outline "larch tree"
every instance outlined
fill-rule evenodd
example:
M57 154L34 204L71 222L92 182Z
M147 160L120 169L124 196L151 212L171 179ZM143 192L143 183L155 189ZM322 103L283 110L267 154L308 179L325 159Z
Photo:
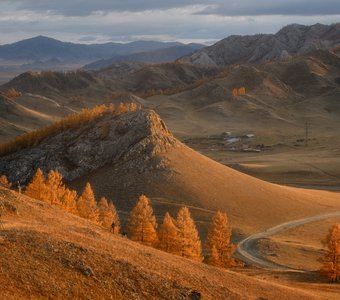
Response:
M231 244L230 240L231 236L231 230L228 224L227 214L222 212L218 211L215 215L211 226L208 232L207 239L205 244L207 253L207 262L216 261L216 254L217 255L219 262L218 264L214 263L216 265L223 267L232 267L237 265L237 264L232 256L235 251L235 245ZM214 258L209 257L211 256L215 256Z
M26 195L33 198L47 202L48 202L47 196L46 181L43 173L41 169L39 168L38 168L30 183L28 184L26 188L25 195Z
M99 221L99 214L96 201L95 198L92 188L89 182L87 182L82 194L81 195L78 199L77 204L78 212L79 216L90 220L93 222L98 223Z
M327 246L326 253L323 260L323 265L320 271L321 275L329 279L333 282L337 282L337 280L340 275L340 222L332 226L329 230L329 232L324 242Z
M115 206L111 200L109 203L109 210L111 211L112 215L111 225L113 223L115 224L113 232L115 234L119 234L121 227L119 216Z
M128 222L127 231L129 238L134 241L150 246L155 246L158 240L156 228L157 228L157 223L151 206L150 201L145 195L141 195L138 200L136 205L131 212L129 218Z
M61 199L61 208L68 212L73 214L78 215L77 202L76 203L77 196L77 192L73 190L66 188L64 191L64 192Z
M109 206L108 201L105 197L101 197L98 203L99 218L99 222L103 227L107 228L111 228L112 220L113 216L110 210L109 211Z
M118 214L114 205L110 200L110 202L104 197L103 197L99 200L98 204L99 216L99 221L102 226L109 229L113 229L113 233L118 234L120 230L120 222ZM111 227L114 222L114 228Z
M180 254L179 239L179 235L177 225L176 227L175 222L168 212L167 212L164 217L163 223L161 225L159 229L158 238L159 239L158 246L159 249L166 252L179 255Z
M203 261L202 252L202 248L200 239L194 221L191 217L190 213L187 207L182 207L178 213L177 218L177 223L179 239L179 254L184 257L199 261Z
M210 265L218 267L223 267L222 263L221 262L220 256L215 246L212 246L209 256L207 258L207 263Z
M46 182L46 190L47 188L46 194L47 198L51 204L61 207L62 207L62 202L64 194L66 189L63 183L62 179L62 175L56 170L50 170L48 174Z

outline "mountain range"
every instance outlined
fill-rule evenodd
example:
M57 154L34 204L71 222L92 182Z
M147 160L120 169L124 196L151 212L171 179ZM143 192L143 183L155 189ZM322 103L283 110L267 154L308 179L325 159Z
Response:
M47 37L41 36L36 37L5 45L0 45L0 81L4 82L12 77L25 71L40 70L71 70L80 68L85 65L93 63L92 67L88 66L88 68L98 68L96 66L103 67L116 61L124 59L143 62L162 62L174 60L184 55L189 54L203 47L203 45L195 44L184 45L178 42L138 41L126 43L115 43L111 42L102 44L79 44L61 41Z
M245 36L232 35L222 40L211 46L205 48L181 59L183 61L195 64L224 66L234 64L240 64L249 63L247 64L261 63L272 60L286 60L296 55L302 55L318 49L329 49L340 45L340 23L329 25L317 24L309 26L294 24L286 26L275 34L261 34Z

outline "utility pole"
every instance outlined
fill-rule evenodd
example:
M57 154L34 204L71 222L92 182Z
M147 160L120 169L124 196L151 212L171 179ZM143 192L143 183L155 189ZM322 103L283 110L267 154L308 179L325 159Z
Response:
M306 121L305 126L305 147L309 146L308 145L308 141L309 127L308 121Z

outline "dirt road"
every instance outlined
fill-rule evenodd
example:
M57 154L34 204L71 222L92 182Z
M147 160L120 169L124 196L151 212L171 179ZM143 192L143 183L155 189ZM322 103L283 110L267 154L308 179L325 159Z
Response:
M331 213L322 214L310 217L292 221L287 222L268 229L266 231L255 234L248 237L240 242L239 243L236 252L237 257L248 264L266 268L274 269L293 270L298 270L283 265L277 264L266 259L262 257L256 247L258 240L269 237L273 235L293 228L301 225L317 221L334 217L340 216L340 212L335 212Z

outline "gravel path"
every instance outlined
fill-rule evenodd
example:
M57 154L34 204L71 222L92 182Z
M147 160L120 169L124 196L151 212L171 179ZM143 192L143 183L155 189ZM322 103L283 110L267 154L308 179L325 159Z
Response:
M300 269L294 269L287 266L281 265L270 261L264 258L259 252L257 248L257 243L260 239L267 238L274 235L299 226L321 220L335 217L340 216L340 212L334 212L332 213L321 214L315 216L292 221L287 222L268 229L266 231L255 234L248 237L240 242L237 247L236 253L237 257L248 264L266 268L274 269L291 270L302 270Z

